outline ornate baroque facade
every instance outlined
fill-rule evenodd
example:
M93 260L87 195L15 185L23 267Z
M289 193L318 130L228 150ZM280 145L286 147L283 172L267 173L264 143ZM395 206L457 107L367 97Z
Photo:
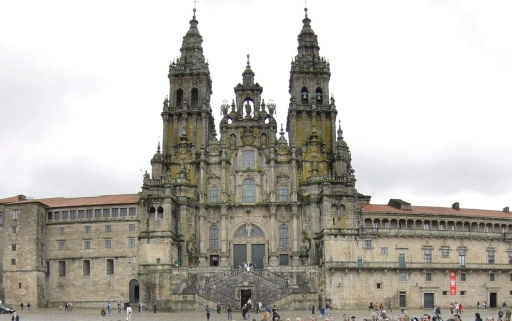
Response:
M456 202L451 208L419 207L394 198L386 205L371 205L369 196L358 193L349 149L340 127L336 126L337 108L329 90L330 68L326 59L320 56L318 41L306 12L298 39L298 52L291 65L286 130L275 121L276 104L264 102L263 87L257 83L248 58L241 82L234 87L235 99L220 106L222 118L217 132L210 102L212 84L194 11L188 32L183 38L180 57L169 65L169 95L162 105L163 139L151 161L152 172L144 175L142 190L138 194L69 199L59 198L33 200L22 196L0 200L1 280L1 299L11 303L27 301L38 306L54 306L68 300L79 306L97 306L107 301L150 301L171 309L193 309L218 301L238 305L250 297L255 301L298 308L329 301L334 308L365 306L369 301L394 302L394 306L425 307L457 301L469 304L486 301L492 306L512 295L512 242L508 232L512 227L508 208L498 211L462 209ZM239 269L246 262L252 262L257 267L249 272Z

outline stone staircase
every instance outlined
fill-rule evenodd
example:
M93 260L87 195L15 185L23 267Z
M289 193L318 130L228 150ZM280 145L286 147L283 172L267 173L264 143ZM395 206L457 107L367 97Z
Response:
M262 302L264 307L292 292L286 279L266 269L261 270L252 270L248 271L236 270L227 270L217 273L198 288L198 294L214 302L220 302L224 306L230 304L235 308L239 308L241 303L240 290L251 290L251 298L254 306L255 302Z

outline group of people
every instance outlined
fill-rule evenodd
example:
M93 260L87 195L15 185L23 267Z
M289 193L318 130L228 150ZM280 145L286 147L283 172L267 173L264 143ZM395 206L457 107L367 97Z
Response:
M251 262L244 262L243 264L243 268L242 266L239 266L239 269L245 271L250 271L255 269L256 268L256 264Z
M378 311L381 313L385 312L383 303L381 301L380 305L377 305L377 303L369 302L368 307L368 311ZM392 303L390 300L387 305L387 308L389 312L392 312Z
M65 308L65 312L69 312L73 311L73 304L70 302L65 302L64 304ZM62 310L62 305L63 304L59 305L59 310Z
M322 305L320 305L319 309L320 315L319 317L321 318L325 316L326 315L330 315L330 304L328 300L325 305L325 307ZM311 307L311 311L312 315L315 315L316 309L316 308L315 304L312 304Z
M25 306L23 302L22 301L20 305L21 311L24 311L24 308ZM29 301L26 306L28 310L29 312L31 307L30 303Z
M130 303L126 303L126 319L127 321L131 321L132 309L130 305ZM111 302L108 302L107 307L108 311L110 316L111 314L112 305ZM100 313L102 315L103 319L107 313L104 307L102 307ZM121 312L121 304L119 300L118 305L118 312ZM139 311L140 313L140 308Z
M450 303L450 313L453 314L454 314L454 308L456 314L460 314L463 313L463 308L462 303L458 303L457 301L454 303ZM479 306L479 302L478 302L477 306ZM486 303L484 301L485 305L486 307Z

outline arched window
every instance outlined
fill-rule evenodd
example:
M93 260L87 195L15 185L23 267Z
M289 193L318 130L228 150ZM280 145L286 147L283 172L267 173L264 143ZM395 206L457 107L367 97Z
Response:
M256 189L255 182L251 179L245 179L242 183L242 202L245 203L255 203L256 201Z
M191 106L195 107L198 106L198 90L197 88L193 88L191 91Z
M315 99L317 104L322 104L323 102L323 95L322 90L321 88L317 88L315 94Z
M160 219L163 219L163 215L164 211L162 207L158 207L157 213L158 215L156 216Z
M287 202L288 200L288 190L286 186L280 186L279 189L279 201L282 202Z
M155 216L156 209L153 207L151 207L149 211L149 216L150 218L154 218Z
M255 168L255 152L250 150L247 150L242 152L242 169L249 168Z
M219 249L220 247L219 227L217 225L213 225L210 227L209 234L209 248L212 249Z
M308 89L305 87L304 86L301 90L301 100L302 104L308 104L309 100L309 96Z
M288 226L285 224L281 224L279 228L279 247L281 248L285 248L289 247L289 237Z
M176 95L176 107L182 107L183 105L183 91L181 88L177 90Z
M218 188L215 186L214 186L210 188L210 202L213 203L218 203Z

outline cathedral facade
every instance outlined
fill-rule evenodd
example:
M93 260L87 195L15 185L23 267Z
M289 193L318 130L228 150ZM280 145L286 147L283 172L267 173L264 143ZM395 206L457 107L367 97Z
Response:
M1 280L1 300L9 302L29 301L34 306L57 306L69 300L76 306L97 307L108 301L156 303L161 307L179 310L200 309L205 305L220 302L238 307L248 300L299 309L328 302L333 308L364 307L370 302L392 302L395 307L430 307L455 301L471 304L487 301L491 307L512 296L512 238L508 236L512 223L508 207L498 211L463 209L456 203L447 208L419 207L396 198L385 205L370 204L371 197L358 192L349 148L336 121L338 110L329 89L330 65L319 53L320 48L306 11L298 38L297 54L291 63L286 127L279 126L274 117L277 106L262 99L263 87L257 83L248 57L241 81L234 88L235 99L221 106L221 120L217 131L211 105L212 83L195 15L183 39L180 57L169 65L169 92L162 109L163 139L151 161L152 171L144 175L141 191L137 194L74 198L28 199L22 195L0 200Z

